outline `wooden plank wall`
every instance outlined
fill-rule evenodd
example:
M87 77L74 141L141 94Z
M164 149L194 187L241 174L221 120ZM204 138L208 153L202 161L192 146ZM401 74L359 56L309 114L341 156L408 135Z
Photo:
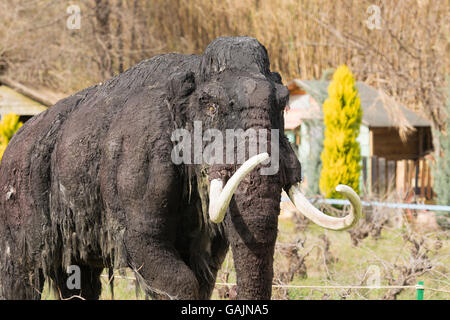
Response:
M409 133L406 138L406 141L403 141L400 136L397 129L388 127L379 127L377 128L370 128L372 139L372 153L369 155L375 155L392 160L415 159L426 156L428 154L433 150L431 127L415 127L415 130Z
M433 179L431 173L430 160L423 158L423 157L416 160L388 160L382 157L373 156L371 157L363 157L362 162L362 170L364 189L369 193L383 195L390 192L395 191L406 196L412 194L424 200L433 200Z

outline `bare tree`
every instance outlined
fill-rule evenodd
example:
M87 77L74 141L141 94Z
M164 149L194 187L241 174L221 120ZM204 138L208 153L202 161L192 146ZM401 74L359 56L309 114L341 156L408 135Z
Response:
M152 1L132 0L81 0L77 2L81 9L81 30L69 30L66 26L68 2L60 0L1 0L0 5L0 72L19 82L49 87L59 91L72 92L108 78L153 55L166 52L201 53L209 42L218 36L231 35L249 35L256 38L267 47L273 69L280 71L285 80L296 78L319 78L324 70L345 63L350 67L357 78L381 89L407 107L420 111L433 122L435 129L443 130L445 115L442 111L444 76L449 73L450 65L448 54L449 42L449 6L447 1L416 0L386 1L319 0L315 1L282 0L272 1L236 0L225 1L215 0L156 0ZM370 14L367 9L374 5L379 7L380 28L370 29L367 24Z

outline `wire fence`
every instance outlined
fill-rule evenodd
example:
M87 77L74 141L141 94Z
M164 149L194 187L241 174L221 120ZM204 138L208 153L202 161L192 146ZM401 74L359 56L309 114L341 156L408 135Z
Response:
M322 286L314 285L277 285L275 284L271 286L274 288L284 288L307 289L406 289L425 290L429 290L433 291L446 293L450 294L449 290L438 289L425 286L421 280L417 285L401 286L360 286L348 285L338 286L320 285ZM235 286L235 283L216 283L216 285L223 286Z
M361 201L363 206L368 206L383 207L401 209L425 210L436 211L445 211L450 212L450 206L439 205L419 204L397 203L386 202L372 201ZM350 202L348 200L340 199L310 199L310 201L318 203L324 203L332 205L350 205ZM281 197L281 202L288 202L291 200L286 197Z
M295 285L275 284L271 286L274 288L299 289L368 289L372 290L381 289L413 289L417 291L417 300L423 300L425 290L445 293L450 294L450 290L439 289L430 287L424 285L423 281L419 281L416 285L394 286L366 286L358 285L360 286L350 285ZM128 280L136 281L136 278L127 276L114 275L114 278ZM231 287L236 286L236 283L230 283L216 282L215 285L218 286L224 286ZM102 277L108 278L108 275L102 275Z

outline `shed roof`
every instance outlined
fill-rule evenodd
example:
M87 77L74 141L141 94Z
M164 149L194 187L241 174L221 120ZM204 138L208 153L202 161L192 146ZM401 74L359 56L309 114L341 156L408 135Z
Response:
M0 116L10 113L14 113L18 115L23 115L32 116L37 114L47 109L47 107L10 88L10 87L4 85L0 85Z
M427 127L431 125L430 121L401 105L381 91L357 80L356 85L360 96L361 104L363 111L363 123L371 127ZM322 108L318 108L313 105L305 105L306 100L301 101L293 95L289 104L291 109L285 113L286 122L293 123L299 117L306 119L314 118L319 119L323 118ZM290 83L295 83L297 87L305 90L312 97L317 101L319 96L327 95L327 91L330 81L312 80L303 80L295 79ZM294 111L298 109L306 111L308 108L312 108L311 112L303 112L305 117L301 116L302 112Z

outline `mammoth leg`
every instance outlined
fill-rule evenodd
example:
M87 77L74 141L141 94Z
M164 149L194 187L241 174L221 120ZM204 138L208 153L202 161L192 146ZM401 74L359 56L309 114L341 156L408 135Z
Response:
M103 268L93 267L86 265L78 265L80 273L79 290L77 287L76 282L73 278L69 279L72 275L67 273L63 268L59 268L55 275L50 276L54 282L54 286L55 294L62 300L79 300L83 299L88 300L98 300L100 296L102 287L100 278Z
M199 295L200 299L210 299L212 294L215 287L217 274L221 268L224 261L229 248L229 244L227 240L220 233L212 240L211 247L211 256L208 260L210 275L205 277L204 273L202 274L197 273L197 278L199 282L200 288Z
M7 268L2 268L0 275L0 299L13 300L40 300L45 280L43 273L41 269L37 269L33 271L25 271L17 267L10 263Z
M160 239L153 238L144 233L129 231L125 241L129 260L130 267L134 270L140 285L149 296L158 299L199 299L199 284L196 277L193 272L184 262L171 244Z
M34 259L27 255L23 255L24 248L16 244L19 241L14 241L5 230L1 230L0 235L6 235L0 243L0 299L13 300L40 300L44 285L45 279L42 269L36 266Z
M129 267L134 271L140 286L149 296L159 299L199 299L199 283L193 271L183 260L180 254L175 247L176 234L178 222L175 205L179 202L172 198L166 198L175 193L170 193L151 199L136 200L136 207L128 207L128 226L123 238ZM156 186L152 185L150 194L156 194L160 193Z

